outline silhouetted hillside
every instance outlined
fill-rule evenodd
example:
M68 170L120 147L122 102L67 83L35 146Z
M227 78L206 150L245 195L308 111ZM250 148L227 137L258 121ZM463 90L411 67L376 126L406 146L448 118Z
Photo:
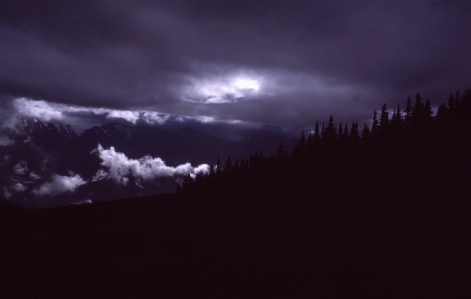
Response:
M471 90L467 89L462 96L458 93L451 96L446 104L442 104L434 118L428 99L424 101L418 93L413 104L409 99L403 112L399 107L389 114L385 104L379 113L375 111L371 128L365 126L361 133L357 123L335 126L332 115L326 124L317 125L312 134L302 136L294 150L288 153L281 145L277 154L266 157L257 152L245 160L234 161L229 158L218 165L208 175L185 179L177 191L182 200L190 201L204 218L204 211L214 209L223 218L212 225L228 225L227 231L234 232L233 238L240 238L256 244L258 268L252 271L263 277L273 275L268 281L283 285L266 285L261 288L285 297L318 294L322 297L349 298L373 298L464 297L471 294L469 285L471 260L465 253L471 250L471 242L465 239L471 228ZM246 259L245 269L251 269L251 262Z
M442 104L434 118L428 98L425 103L418 93L414 105L409 99L404 112L399 107L390 114L384 104L379 115L375 110L371 129L365 125L361 132L357 123L335 125L332 115L326 124L317 123L314 131L307 136L303 133L300 140L290 153L281 144L278 153L267 157L258 152L243 160L233 160L229 157L226 161L214 166L209 175L198 175L195 181L188 176L178 190L189 197L198 194L224 194L236 192L246 192L247 187L261 193L277 188L301 192L313 198L331 196L332 192L348 194L361 191L375 197L406 196L416 193L429 192L441 192L451 194L467 186L471 178L471 98L470 91L466 90L462 97L459 93L450 96L447 104Z

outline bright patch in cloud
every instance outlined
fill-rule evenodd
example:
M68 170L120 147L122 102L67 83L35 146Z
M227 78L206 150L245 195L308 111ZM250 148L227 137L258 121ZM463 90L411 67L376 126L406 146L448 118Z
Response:
M99 144L94 151L102 160L101 166L105 166L106 170L100 169L92 180L95 181L107 178L121 184L126 185L130 177L148 182L152 182L161 177L178 177L190 175L195 175L201 173L209 173L209 167L206 163L193 168L190 163L181 164L175 167L167 166L163 160L159 158L153 158L150 156L145 156L139 159L129 159L124 153L116 152L114 147L110 147L109 149L105 149Z
M33 190L33 194L40 196L46 195L50 195L54 196L63 193L69 192L73 192L80 186L86 183L81 177L80 175L68 176L64 176L53 174L51 182L47 182L43 184L37 189Z
M192 87L188 88L184 96L184 99L189 102L194 102L210 104L232 103L240 101L253 99L260 95L263 92L262 87L262 83L264 80L255 76L238 76L236 77L230 76L218 77L203 79L193 79Z
M253 90L258 91L260 87L259 82L256 80L245 79L239 78L234 81L233 85L239 89L249 89Z

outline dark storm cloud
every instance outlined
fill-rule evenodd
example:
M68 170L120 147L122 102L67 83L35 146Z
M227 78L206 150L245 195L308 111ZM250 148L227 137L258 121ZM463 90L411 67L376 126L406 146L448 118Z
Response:
M471 39L469 15L471 11L470 1L135 1L0 1L0 87L2 108L16 96L74 106L133 111L153 111L177 115L200 116L294 126L307 126L317 119L327 119L331 113L340 121L363 120L385 102L394 106L418 92L431 99L433 104L443 101L449 92L467 87L471 80ZM237 78L258 81L260 87L237 85Z

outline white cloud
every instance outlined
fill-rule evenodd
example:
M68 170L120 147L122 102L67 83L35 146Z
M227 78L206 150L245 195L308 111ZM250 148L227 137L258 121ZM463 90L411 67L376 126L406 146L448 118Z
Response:
M44 173L47 169L47 167L49 163L49 159L48 158L44 158L40 164L41 169Z
M8 136L4 135L0 135L0 146L7 146L14 145L14 140L10 140Z
M116 152L113 146L109 149L105 149L100 145L93 151L103 160L101 164L107 170L99 169L93 179L94 181L107 178L121 184L126 185L131 176L137 179L149 182L151 182L160 177L176 177L209 172L209 167L206 163L193 168L190 163L181 164L175 167L167 166L163 160L159 158L153 158L150 156L145 156L139 159L129 159L124 153Z
M10 188L17 192L23 192L28 188L26 187L22 184L18 182L18 183L15 184Z
M69 192L73 192L80 186L86 183L79 175L71 176L64 176L53 174L51 182L47 182L43 184L37 189L33 190L33 193L39 196L46 195L50 195L54 196L62 193Z
M83 200L74 202L70 202L70 204L75 205L90 204L92 203L92 200L88 199Z
M37 174L33 172L31 172L29 176L30 176L30 179L34 180L38 180L42 177Z
M102 180L108 177L108 172L104 171L106 170L101 169L100 168L92 179L93 182L96 181Z
M27 162L22 160L17 164L14 166L13 170L16 175L23 175L27 174L28 171Z
M24 144L28 144L32 143L33 140L31 136L26 136L28 137L24 140L23 141Z
M201 174L199 173L205 174L209 174L210 170L210 169L209 165L205 164L202 164L198 166L194 168L193 167L193 172L196 174Z
M41 100L34 100L26 98L18 98L13 101L13 105L17 111L21 116L35 118L47 122L57 120L67 120L66 118L68 114L86 113L90 113L94 115L106 115L107 118L120 118L135 124L139 117L139 112L135 111L112 110L105 108L96 108L76 106L70 106L52 103Z
M111 110L107 116L107 118L120 118L132 123L135 124L139 118L139 112L133 111L125 111L115 110Z
M96 108L80 106L70 106L43 101L38 101L26 98L18 98L13 101L13 105L17 111L16 123L18 124L24 117L29 118L34 118L46 122L57 120L63 122L74 124L79 127L81 126L80 117L86 115L92 115L105 117L108 119L122 119L135 125L139 120L151 125L162 125L169 121L184 122L188 120L204 123L218 123L241 124L246 122L235 119L218 119L214 116L206 115L190 116L192 115L173 115L156 111L142 110L137 111L119 110L114 110L106 108ZM193 99L189 95L185 97L187 101L210 103L226 103L243 100L245 96L259 92L256 81L247 79L233 79L232 85L231 90L223 92L216 96L201 95L192 91L191 94L196 95L197 99ZM14 144L9 139L5 138L0 135L0 146ZM31 140L29 136L23 143L30 143ZM238 92L231 92L232 89ZM204 90L209 91L202 87Z
M199 116L194 118L196 119L196 120L203 123L214 123L216 121L214 117L204 116Z
M170 115L166 114L161 114L163 113L145 111L145 112L142 113L142 119L147 123L152 125L155 124L164 124L170 117Z
M257 99L261 95L267 93L264 89L266 78L260 74L246 74L240 73L227 76L216 76L209 78L192 78L189 80L193 83L185 89L184 92L183 97L185 101L192 102L210 104L217 104L232 103L247 100Z
M43 101L35 101L25 98L18 98L13 101L13 104L17 111L24 116L31 117L43 120L43 121L60 120L63 118L61 110L64 110L66 106L64 105L53 105L47 102Z
M8 189L9 188L3 187L3 191L5 199L9 199L10 198L12 194L11 193Z

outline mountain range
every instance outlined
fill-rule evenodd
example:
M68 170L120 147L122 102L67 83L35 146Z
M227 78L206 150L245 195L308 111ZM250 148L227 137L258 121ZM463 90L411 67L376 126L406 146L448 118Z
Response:
M45 123L38 120L23 120L22 125L14 129L6 129L1 132L0 161L1 186L0 197L26 205L51 206L100 200L106 200L171 192L175 191L177 176L165 177L156 176L154 180L142 182L138 176L131 178L131 183L124 186L109 180L93 180L98 170L104 166L96 150L99 143L106 150L113 147L117 154L123 153L127 160L132 162L146 156L160 159L169 167L175 167L189 163L196 165L216 163L215 156L223 160L229 156L235 159L246 157L256 151L271 155L281 143L288 148L294 146L297 140L287 134L283 135L268 129L242 130L243 137L236 141L230 138L220 138L221 134L210 134L208 128L201 130L183 126L163 126L135 125L119 123L109 123L84 130L79 136L70 125Z

